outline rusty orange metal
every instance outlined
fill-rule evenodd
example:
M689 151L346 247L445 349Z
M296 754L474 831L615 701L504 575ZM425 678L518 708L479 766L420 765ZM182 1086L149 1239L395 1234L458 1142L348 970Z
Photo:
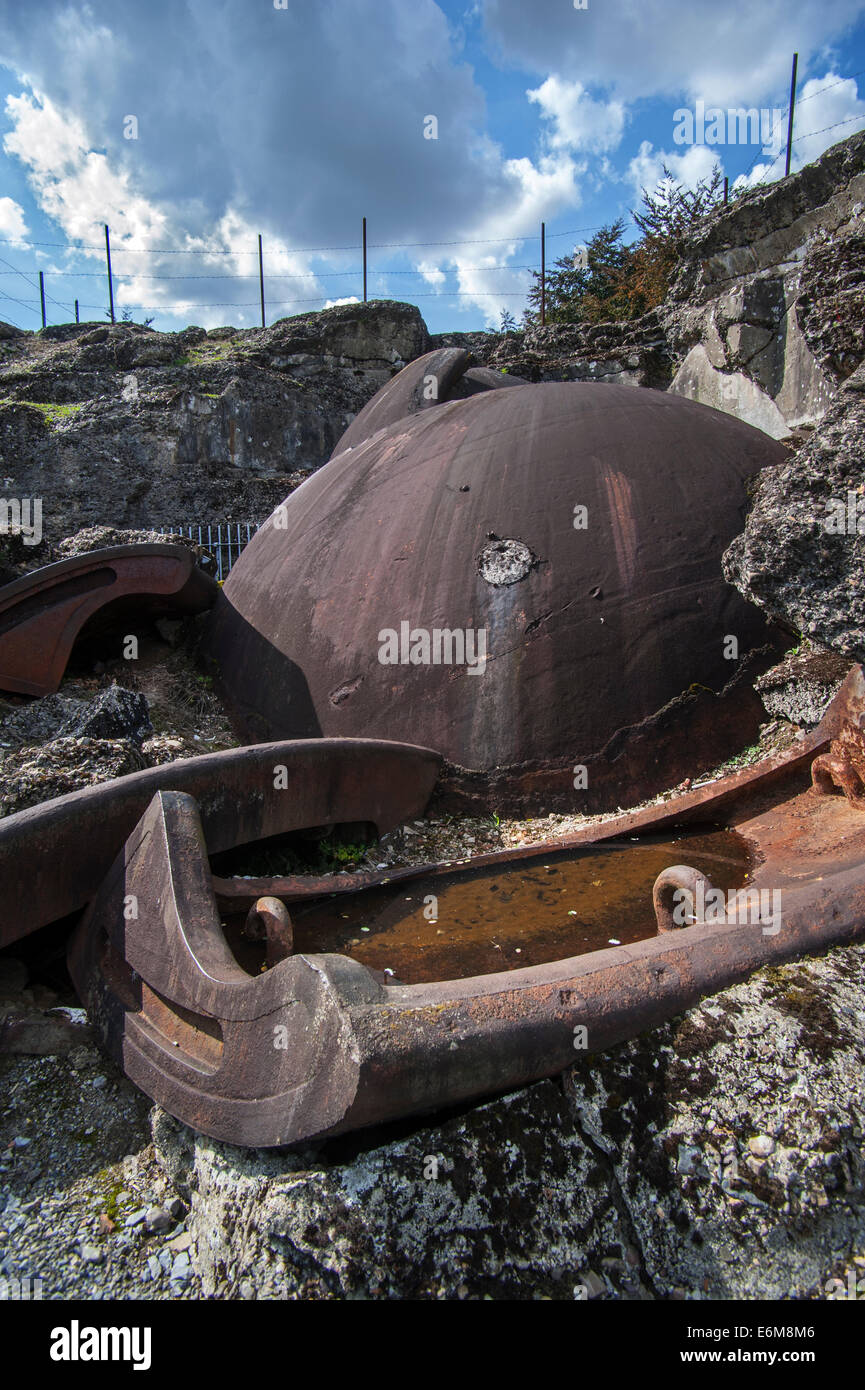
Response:
M101 549L42 567L0 588L0 690L39 697L58 690L74 644L86 623L101 613L103 619L120 611L198 613L210 608L219 591L215 581L197 566L194 554L184 546L155 543Z
M158 791L182 791L196 798L211 853L300 829L338 824L370 823L382 833L425 810L442 761L434 751L386 741L325 739L265 744L217 752L148 769L77 791L0 819L0 947L45 925L81 911L97 892L118 853Z
M756 866L746 892L744 921L735 906L712 920L693 911L698 893L712 886L687 865L674 866L664 886L688 889L692 924L673 929L660 902L663 931L648 939L524 969L418 985L387 985L361 964L338 953L287 955L257 977L241 967L222 928L202 820L193 797L164 789L153 797L75 933L70 955L72 974L106 1045L137 1084L174 1115L207 1134L236 1143L269 1146L288 1144L438 1109L557 1073L574 1058L575 1030L585 1028L591 1052L650 1028L761 966L865 937L865 818L856 798L810 784L811 767L837 739L861 751L865 729L865 677L856 666L817 731L789 753L652 808L619 817L570 840L583 845L699 819L732 827L753 847ZM497 855L515 862L562 846L558 841ZM773 915L747 913L761 894L772 894ZM128 921L129 898L137 902L137 919ZM258 894L264 879L246 887Z

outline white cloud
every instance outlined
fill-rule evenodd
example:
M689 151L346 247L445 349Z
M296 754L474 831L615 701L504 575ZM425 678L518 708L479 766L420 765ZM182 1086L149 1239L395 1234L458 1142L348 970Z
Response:
M561 99L559 125L549 105L551 135L538 157L512 160L486 134L485 100L446 17L434 0L379 0L374 24L366 0L342 0L340 5L249 11L246 0L221 0L220 6L153 0L146 7L116 6L115 0L93 0L72 19L68 0L44 0L46 16L38 37L17 9L4 14L4 61L15 65L28 89L7 101L6 153L24 166L38 204L69 240L93 245L100 261L104 222L110 223L119 302L174 313L191 302L232 301L191 311L199 323L257 320L256 256L215 254L230 248L257 247L257 231L264 235L268 318L347 299L356 287L357 252L292 253L290 246L349 246L358 240L360 214L369 214L371 243L433 243L502 237L491 259L496 266L516 258L518 236L579 201L578 182L587 166L575 162L565 142L577 139L576 119L603 126L604 104L546 87L545 100ZM526 274L493 271L474 246L429 247L405 252L419 276L380 281L394 295L422 283L443 294L454 271L465 308L478 303L490 322L503 306L522 307L504 291L525 287ZM248 281L158 281L147 276L252 273ZM131 113L139 119L140 139L123 140L123 119ZM400 259L396 250L371 258L378 276ZM152 254L157 248L211 251L195 258ZM423 139L424 117L437 115L438 140ZM237 73L256 72L255 99ZM100 48L111 58L102 81L97 67Z
M823 77L810 79L801 86L795 107L791 169L794 173L815 160L833 145L865 127L865 100L858 96L856 79L841 79L830 70ZM747 174L736 179L733 187L740 190L763 182L770 183L785 176L786 133L788 128L784 122L782 145L777 157L763 159Z
M626 114L623 102L613 100L608 102L593 100L580 81L568 82L553 73L538 88L527 91L528 100L540 106L542 116L551 124L546 137L551 149L590 150L595 153L607 152L619 146L624 131Z
M819 157L827 148L854 133L865 125L865 100L858 97L856 79L839 79L837 74L828 71L825 77L812 79L805 83L799 95L794 112L793 151L792 168L797 169ZM783 169L783 158L780 163Z
M529 271L499 269L518 255L520 264L539 266L540 222L580 202L577 178L585 172L586 164L575 162L567 153L544 155L535 163L526 158L506 160L503 166L512 191L506 208L477 223L472 234L481 245L467 245L448 259L456 274L460 293L482 310L488 326L498 325L502 310L507 309L516 316L522 311L522 298L532 284ZM520 242L519 237L535 227L538 241ZM481 244L488 238L496 239L489 247Z
M66 237L89 248L80 254L103 262L104 223L110 227L117 309L131 307L183 318L192 315L202 327L215 327L233 315L244 322L258 322L257 232L241 214L229 207L208 236L195 236L180 228L169 214L133 190L130 172L116 169L107 155L91 150L83 121L58 109L48 98L36 92L7 98L6 110L13 127L3 141L6 153L17 157L28 171L28 179L41 207L57 224ZM310 257L290 251L285 242L270 235L265 243L268 320L320 304L324 290L310 266ZM208 287L206 300L198 290L195 300L185 296L182 268L189 268ZM6 202L17 209L10 198L0 200L0 219ZM173 256L172 252L196 253L193 258ZM225 280L230 275L245 277L240 280ZM159 274L175 277L160 282Z
M18 158L28 171L28 181L43 210L56 221L70 239L92 241L102 234L104 222L111 225L117 241L148 242L165 235L167 222L165 215L133 190L128 173L115 171L106 155L92 150L83 121L70 113L59 109L48 97L35 92L6 98L6 112L13 126L3 141L4 152Z
M176 315L183 303L201 324L258 321L257 232L264 236L268 320L326 303L354 302L358 281L360 215L369 215L371 244L476 241L482 244L371 252L372 282L397 295L419 285L446 298L455 279L462 309L479 307L489 324L507 307L518 312L530 277L514 265L538 263L538 245L518 238L582 203L584 193L618 177L647 188L657 181L663 161L689 186L705 175L723 148L656 149L645 141L623 175L610 162L627 129L629 101L655 93L676 94L671 109L684 98L724 106L778 105L787 95L789 53L798 46L805 72L816 44L823 51L863 0L830 0L794 15L787 0L732 0L722 9L703 0L664 13L644 0L605 0L578 12L565 0L477 0L475 11L503 61L539 75L523 111L537 115L537 153L513 159L486 134L485 96L466 57L465 31L480 24L469 14L450 20L436 0L376 0L351 0L279 10L241 0L149 0L146 6L117 5L116 0L42 0L42 24L36 28L26 7L2 0L4 62L21 75L25 90L8 100L7 155L24 167L37 203L69 241L91 243L101 264L104 221L111 226L119 302ZM803 105L801 129L814 129L862 108L841 85L827 117L822 95ZM139 119L140 139L123 140L123 119L131 113ZM148 276L192 274L249 278L154 280ZM437 116L439 139L423 139L423 119ZM418 277L386 277L393 265L414 267ZM352 247L344 253L293 251L292 247ZM813 158L810 138L797 148L797 159ZM164 248L204 253L194 256L157 254ZM827 142L853 132L854 122L826 138ZM242 74L255 73L254 93Z
M665 165L677 181L689 189L694 189L700 180L710 176L716 163L721 163L722 147L694 145L675 151L655 150L650 141L641 142L638 154L630 160L627 170L627 177L633 188L635 200L640 201L643 189L654 191L663 179L663 169Z
M722 107L777 105L788 93L792 52L799 51L801 72L862 16L862 0L823 0L818 4L791 4L789 0L725 0L688 0L687 4L660 5L641 0L593 0L580 12L565 0L482 0L484 27L491 53L504 65L573 81L590 73L593 86L608 88L615 97L626 101L681 94Z
M0 236L5 239L17 244L27 236L28 230L25 218L24 209L9 196L0 197Z
M425 281L432 286L438 287L446 282L446 275L441 269L431 263L430 259L422 259L417 262L416 268L422 276Z

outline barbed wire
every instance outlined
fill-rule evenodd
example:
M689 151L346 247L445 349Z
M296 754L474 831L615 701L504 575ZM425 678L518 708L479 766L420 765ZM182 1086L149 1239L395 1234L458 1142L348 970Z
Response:
M865 68L839 79L797 100L796 104L797 108L819 95L845 82L865 73ZM765 144L752 161L744 176L747 179L764 153ZM790 109L789 103L784 109L781 118L781 124L788 117ZM772 144L777 123L773 122L768 145ZM786 147L786 145L776 156L769 168L771 170ZM808 136L802 136L791 142L796 144L799 139L811 138ZM828 126L824 131L836 128L836 126ZM838 127L846 122L837 122ZM757 182L762 183L765 175ZM812 132L811 135L824 132ZM858 119L855 117L850 119Z
M790 144L793 146L816 135L825 133L856 121L865 121L865 111L857 115L835 123L831 125L795 138ZM753 187L759 187L764 183L782 155L786 153L786 144L777 154Z
M224 255L258 255L258 248L159 248L137 247L116 243L112 248L112 254L193 255L211 256ZM538 233L491 238L407 243L367 243L367 249L418 249L441 246L500 244L540 239ZM45 247L75 251L91 251L105 254L105 246L83 243L34 241L18 238L0 238L0 244L14 245L23 249L38 249ZM287 248L281 253L291 255L342 252L362 250L362 242L343 246ZM568 237L600 229L604 224L545 234L548 239Z
M25 302L3 292L0 292L3 298L11 302L16 303L28 309L29 313L29 305L25 304ZM11 316L7 316L6 321L23 330L23 326L17 323Z
M259 275L144 275L113 270L113 278L156 281L241 280L259 280ZM362 266L351 270L338 272L267 273L266 278L269 282L288 279L321 279L357 277L362 274ZM426 277L431 274L444 273L438 266L425 269L398 269L387 267L368 267L368 275L409 275ZM460 273L471 271L512 271L537 270L537 265L518 265L505 264L489 266L459 266ZM105 270L87 272L72 270L61 271L53 270L49 272L53 278L105 278ZM0 274L26 274L15 267ZM1 264L10 264L0 258Z
M537 272L536 265L507 264L414 268L368 267L367 276L409 276L429 281L430 275L454 273ZM118 281L137 280L156 282L216 281L259 281L259 274L143 274L113 268L112 278ZM134 305L145 312L183 312L193 309L233 308L239 310L259 307L260 301L204 301L184 300L161 306ZM336 279L359 279L363 268L359 265L346 271L267 272L267 283L304 279L320 282ZM534 236L478 239L423 243L368 243L368 249L405 249L424 247L514 243L538 238ZM473 291L442 290L410 292L413 298L525 298L526 289L510 291ZM126 252L173 255L258 255L257 248L249 251L193 249L159 250L152 248L133 248L115 244L112 256L118 259ZM0 244L12 244L21 249L34 249L47 246L73 252L86 250L104 252L105 247L34 241L0 237ZM73 279L89 278L104 279L106 272L69 269L51 269L50 277ZM268 298L268 306L277 309L298 305L321 304L328 296L322 295L278 301ZM0 263L8 268L1 275L20 275L32 289L39 288L29 275L0 256ZM348 247L292 249L288 254L363 250L361 243ZM602 224L549 234L549 239L575 236L583 232L598 230ZM105 306L79 301L78 308L105 311ZM46 299L65 313L69 309L46 291ZM28 307L28 301L16 300L23 307ZM29 302L39 306L41 298Z
M797 106L800 106L813 98L834 87L865 73L865 68L845 77L837 79L835 82L831 83L804 97L800 98L797 102Z
M525 298L525 290L502 292L476 292L464 291L424 292L414 295L413 298L435 297L444 299L459 297L476 298L481 297L502 298L506 297ZM240 309L245 308L260 309L260 300L251 301L221 301L205 303L197 301L177 300L174 308L207 308L228 307ZM278 308L294 304L321 303L326 296L320 295L310 298L285 300L281 301L267 300L268 307ZM105 304L89 304L79 300L79 308L105 310ZM14 300L23 306L39 305L41 301L38 297L31 300ZM133 307L141 309L157 309L165 306L150 306L137 304ZM63 309L67 306L57 305ZM356 300L354 295L352 302Z
M812 137L841 127L856 121L865 120L865 110L863 112L814 131L805 134L797 137L791 142L794 145Z
M22 277L31 288L38 289L38 285L27 278L27 273L11 265L11 264L0 256L0 263L9 267L8 271L2 273L13 273ZM46 291L46 300L50 302L56 307L65 310L66 306L52 296ZM17 301L22 303L25 301Z

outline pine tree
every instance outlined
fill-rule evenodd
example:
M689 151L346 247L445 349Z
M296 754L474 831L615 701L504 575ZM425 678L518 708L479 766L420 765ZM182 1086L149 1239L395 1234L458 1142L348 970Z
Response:
M699 181L693 190L684 188L664 165L662 178L652 193L643 188L641 210L632 214L641 237L631 245L623 244L626 221L621 217L601 228L588 243L585 268L568 257L559 258L546 274L546 319L548 323L591 323L634 319L664 301L690 231L716 205L723 178L718 164L709 176ZM540 272L532 272L533 282L523 316L523 329L538 326L540 315Z
M561 256L546 274L546 318L548 323L598 322L606 318L619 317L614 302L621 289L622 277L630 256L629 249L621 244L626 224L622 217L597 231L587 245L585 268L573 258ZM541 273L532 271L533 281L528 297L532 323L538 323L541 293Z
M716 163L711 175L699 181L693 190L686 189L678 182L667 167L663 165L663 176L653 193L642 190L642 210L633 214L634 220L642 235L634 250L631 283L629 289L634 302L642 305L640 313L662 302L667 293L682 255L684 243L690 231L716 205L723 178L720 167Z

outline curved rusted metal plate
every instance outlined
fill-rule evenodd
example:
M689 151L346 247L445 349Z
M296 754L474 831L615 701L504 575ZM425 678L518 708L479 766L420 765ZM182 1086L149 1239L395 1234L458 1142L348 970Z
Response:
M124 601L151 612L201 613L211 606L219 590L215 581L197 566L193 553L184 546L150 543L101 549L42 567L0 589L0 689L38 697L58 690L74 643L87 621L100 610Z
M419 357L405 367L374 395L353 420L336 445L332 457L350 448L355 448L380 430L417 413L451 400L462 399L481 392L525 383L523 379L487 368L471 366L473 359L468 351L458 348L441 348Z
M731 824L755 847L757 863L748 891L782 893L783 906L767 930L766 919L697 924L638 942L521 970L424 985L384 987L358 962L333 954L284 958L264 975L252 976L240 968L223 935L208 867L208 845L192 799L163 791L150 804L76 932L69 958L74 980L103 1039L134 1082L176 1117L221 1140L263 1146L289 1144L451 1105L557 1073L573 1061L575 1028L586 1028L588 1050L596 1051L652 1027L763 965L865 937L865 817L849 800L800 789L800 770L791 758L786 785L773 782L774 799L758 783L741 784L729 806ZM129 900L136 903L137 916L129 921Z
M450 398L455 399L471 396L481 391L494 390L520 385L530 384L526 379L505 371L484 367L471 367L463 374L458 387L452 390Z
M98 889L113 860L157 791L178 790L195 796L213 853L296 829L342 823L370 822L382 833L424 812L440 767L440 756L430 749L385 741L325 739L274 743L218 752L158 766L72 793L0 819L0 947L84 907Z
M348 449L353 449L381 430L404 418L439 404L447 399L451 385L458 382L472 362L471 353L459 348L442 348L423 355L410 363L385 384L360 411L337 442L332 458ZM435 383L434 392L424 386L428 380Z
M316 734L421 737L454 764L454 794L504 807L604 810L641 799L693 771L693 745L709 767L751 739L765 714L747 679L772 658L753 654L778 636L721 576L721 554L744 522L747 478L786 455L782 446L746 424L683 398L620 385L555 383L488 392L404 419L335 457L278 508L235 565L212 615L209 640L233 720L244 740ZM475 658L485 641L486 663L412 664L411 632L470 634ZM495 561L502 542L513 543L517 560L501 583ZM396 664L382 664L382 631L399 638ZM587 767L588 786L575 794L573 768ZM575 529L577 506L586 507L587 529ZM724 656L731 635L737 643L737 659ZM729 699L715 695L738 678Z

